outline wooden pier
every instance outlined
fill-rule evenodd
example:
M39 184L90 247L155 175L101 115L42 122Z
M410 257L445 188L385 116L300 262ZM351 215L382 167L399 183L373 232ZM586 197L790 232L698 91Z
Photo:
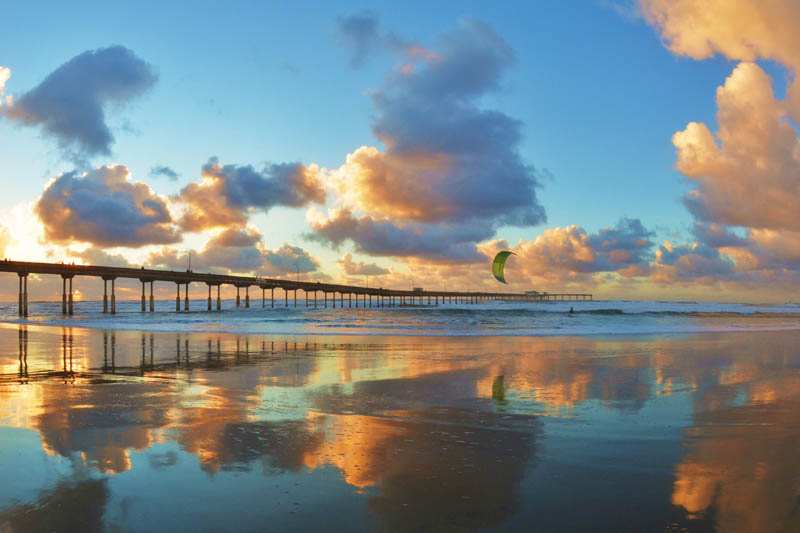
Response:
M275 289L282 289L285 308L290 306L288 294L292 293L292 305L297 308L297 291L303 291L306 307L364 307L390 307L412 305L435 305L451 303L475 304L487 301L517 301L528 302L581 301L592 300L592 295L587 293L553 293L529 291L524 293L471 291L404 290L356 286L272 278L236 276L186 271L176 271L52 263L0 261L0 272L16 273L19 278L18 310L20 316L28 316L28 278L29 274L61 276L62 280L61 312L65 315L74 314L73 279L77 276L94 277L104 280L103 313L116 314L116 279L135 279L141 281L141 312L155 312L154 287L155 282L175 283L176 287L175 311L189 312L189 284L194 283L207 284L207 311L222 311L220 291L222 284L236 287L236 307L250 308L250 288L261 289L261 307L267 307L266 291L270 291L269 306L275 307ZM184 286L183 299L180 293ZM321 292L322 300L317 299Z

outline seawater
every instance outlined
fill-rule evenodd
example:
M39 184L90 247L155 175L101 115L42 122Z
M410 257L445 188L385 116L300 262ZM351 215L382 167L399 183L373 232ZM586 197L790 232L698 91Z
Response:
M329 299L328 306L306 307L302 297L295 308L293 299L286 308L283 300L276 300L273 308L268 299L264 308L259 298L248 308L236 308L234 301L223 301L223 312L207 312L205 299L191 302L189 313L176 313L174 300L156 301L156 313L141 313L139 301L117 301L117 315L103 314L101 301L84 301L76 303L74 316L62 316L60 302L30 302L28 318L18 318L16 304L0 304L0 321L107 329L188 332L208 332L281 335L480 336L627 335L739 331L800 330L800 304L762 305L703 302L624 301L618 300L583 302L544 302L540 303L492 302L477 304L453 304L394 307L350 307L347 298L334 309Z

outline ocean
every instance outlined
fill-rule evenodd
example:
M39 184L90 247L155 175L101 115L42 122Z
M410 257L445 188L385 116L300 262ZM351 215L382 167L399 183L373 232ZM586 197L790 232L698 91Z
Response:
M157 301L154 313L141 313L139 301L118 301L116 315L103 314L101 301L76 302L74 316L62 316L60 302L30 302L28 319L18 318L16 304L0 304L0 321L108 329L185 332L212 332L273 335L345 335L484 336L554 336L665 334L704 332L749 331L800 329L800 304L767 305L705 302L630 301L618 300L575 302L546 302L536 303L502 302L364 308L349 307L346 299L334 309L329 300L328 307L306 308L301 298L295 308L292 298L286 308L283 299L275 300L275 308L268 299L264 307L259 299L251 301L251 308L236 308L233 300L223 301L223 312L207 312L205 299L190 302L190 313L176 313L174 300Z

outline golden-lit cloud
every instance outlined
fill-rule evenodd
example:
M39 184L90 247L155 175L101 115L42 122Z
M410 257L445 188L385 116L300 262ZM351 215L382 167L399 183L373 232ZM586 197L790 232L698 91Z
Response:
M617 225L591 233L576 225L549 228L533 239L520 241L515 247L503 241L488 242L480 248L490 258L500 250L507 248L517 254L511 260L517 276L536 283L565 282L591 282L593 274L614 273L627 277L647 275L653 246L652 235L637 219L622 219Z
M800 5L791 0L738 0L734 1L722 0L639 0L641 10L647 20L658 28L670 50L677 54L689 56L694 59L706 59L720 53L731 59L750 61L767 58L777 60L788 65L800 65L800 35L796 32L800 14Z
M673 139L677 152L677 168L698 186L687 195L686 202L695 216L702 220L734 226L757 228L800 230L800 218L796 215L800 209L800 144L794 129L787 119L786 106L774 97L770 77L755 63L740 63L717 92L719 131L714 135L705 124L692 122L684 130L675 134Z
M685 196L684 202L695 218L695 242L684 244L665 243L657 253L653 271L655 281L695 280L703 283L730 282L729 288L790 285L800 281L800 223L797 216L800 203L800 145L794 121L800 118L800 87L796 81L800 61L800 4L789 0L757 1L639 0L639 8L645 19L657 29L672 53L701 60L718 54L740 62L716 92L717 131L703 123L692 122L673 136L678 168L688 178L692 187ZM756 61L775 60L791 72L786 99L776 97L772 79Z
M277 206L300 207L313 203L325 202L325 192L319 179L317 167L293 163L267 165L260 171L251 166L221 165L217 158L212 157L202 168L202 177L200 181L187 185L175 199L185 209L179 221L180 226L187 231L199 231L211 228L245 225L252 211L259 210L266 211Z
M639 7L646 20L658 29L671 52L700 60L719 54L733 60L752 62L759 60L774 60L780 62L792 71L796 80L800 62L800 5L792 0L639 0ZM791 111L796 119L800 118L800 85L794 80L788 90Z
M379 34L374 16L347 19L342 29L358 46L358 57L365 56L371 46L384 41L405 63L399 71L391 71L382 87L371 96L375 110L372 131L385 148L362 146L349 153L343 166L325 173L335 204L326 216L315 216L310 226L317 240L336 246L350 240L360 253L408 258L424 258L437 262L475 262L481 260L476 244L492 237L502 225L533 226L547 218L536 192L539 185L539 174L518 153L522 137L520 121L502 112L481 107L483 97L496 92L505 73L514 62L514 53L508 43L488 25L472 20L462 20L458 27L442 35L434 49Z
M420 148L417 152L400 154L380 152L377 148L363 146L348 155L345 165L336 171L341 178L339 188L344 195L353 194L354 206L373 214L378 213L386 217L420 222L441 221L451 218L461 206L452 203L452 191L441 186L441 182L451 179L452 167L450 156L446 153L427 152Z
M5 87L6 84L11 77L11 70L6 67L0 66L0 107L4 106L9 106L13 105L13 100L10 96L8 97L4 97Z
M131 180L129 169L125 165L100 166L85 172L72 171L63 174L50 181L35 207L36 213L44 226L45 237L51 242L70 243L75 241L110 247L124 246L133 248L151 244L165 244L178 242L181 238L174 226L166 200L155 193L145 183Z

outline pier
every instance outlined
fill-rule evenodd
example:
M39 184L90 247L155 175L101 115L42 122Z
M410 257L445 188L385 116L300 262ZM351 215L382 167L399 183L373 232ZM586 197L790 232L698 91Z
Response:
M193 283L205 284L207 288L207 311L222 311L220 288L223 284L236 287L236 307L250 308L251 304L250 288L261 289L261 307L267 307L266 292L270 291L269 306L275 307L275 288L283 291L283 306L289 308L291 295L291 306L298 307L297 291L303 291L305 307L391 307L412 305L473 304L489 301L519 301L528 302L583 301L592 300L592 295L587 293L554 293L530 291L524 292L446 291L420 289L406 290L335 284L274 278L237 276L187 271L178 271L54 263L7 261L0 261L0 272L16 273L19 279L18 310L20 316L28 316L28 278L31 274L60 276L62 280L61 311L64 315L74 315L73 279L78 276L98 278L103 281L103 313L116 314L116 279L135 279L141 283L141 312L155 312L154 287L155 282L176 284L175 311L189 312L189 286Z

